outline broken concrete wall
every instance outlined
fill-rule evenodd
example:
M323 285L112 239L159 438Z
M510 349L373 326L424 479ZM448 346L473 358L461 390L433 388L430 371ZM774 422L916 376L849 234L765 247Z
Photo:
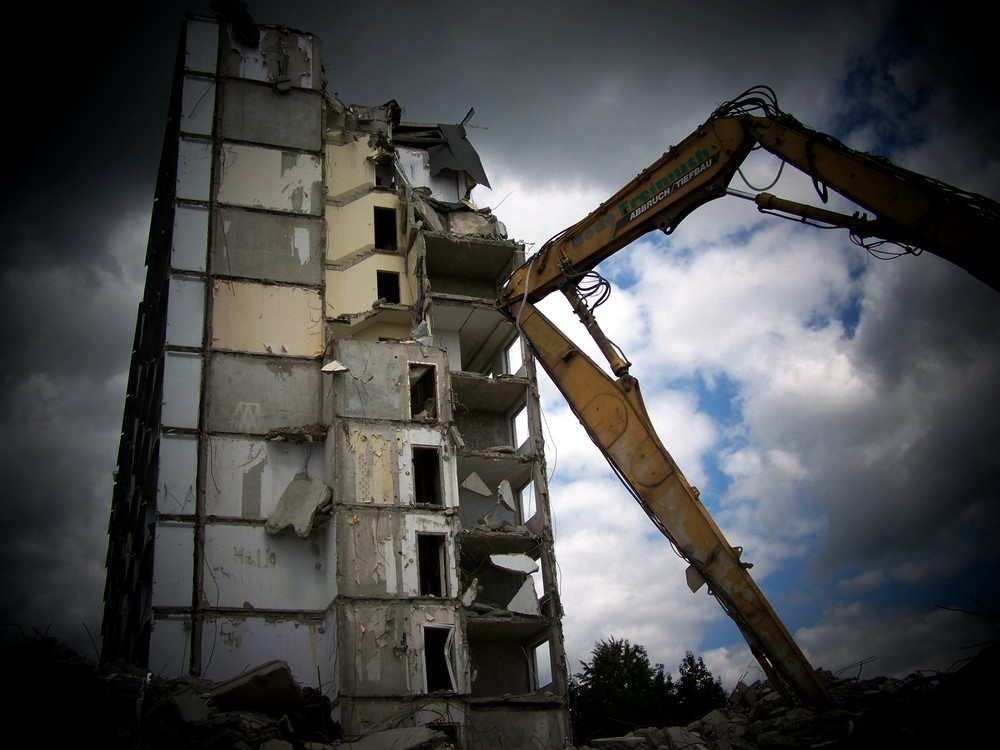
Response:
M239 41L231 31L228 35L228 48L223 59L225 73L230 76L277 84L279 92L284 81L290 86L318 90L323 88L320 40L311 35L286 29L262 28L258 46L248 46Z
M322 447L318 444L265 441L213 435L208 444L209 475L211 479L206 490L206 512L209 516L258 520L264 520L274 513L282 494L300 472L304 471L321 481L328 482Z
M323 202L322 160L319 156L278 149L225 142L222 147L218 197L220 202L231 205L305 214L321 215Z
M321 107L317 97L304 91L290 90L278 97L274 95L273 87L244 81L225 81L222 91L221 106L223 110L220 125L221 136L226 139L276 145L305 150L318 151L321 145Z
M551 709L532 705L531 710L520 710L514 705L474 706L470 714L471 732L474 736L490 737L494 747L517 748L521 750L547 750L562 746L569 735L569 725L568 714L559 701L555 701Z
M348 371L325 376L324 387L327 415L337 414L346 417L382 420L407 421L411 420L411 398L410 365L428 364L436 368L435 384L437 407L437 422L446 423L451 419L450 399L448 398L446 353L436 348L407 343L382 342L373 347L369 342L345 340L333 341L332 358L345 366Z
M261 213L232 207L219 207L215 219L212 263L215 270L222 275L319 286L322 281L322 265L321 246L323 235L323 223L321 219L307 216Z
M343 600L338 606L338 627L342 638L340 646L342 654L357 654L352 660L341 659L342 690L345 694L358 697L379 696L385 697L427 694L427 677L424 640L426 628L450 630L453 636L447 647L450 672L455 682L454 691L460 693L469 692L467 646L454 605L431 605L400 601Z
M264 434L270 430L291 426L311 425L320 421L318 397L320 382L319 363L284 360L273 357L249 356L219 353L215 355L208 381L208 429L217 432Z
M227 680L240 674L249 666L277 659L287 663L296 681L305 686L321 681L326 690L336 694L336 682L339 678L336 667L336 628L328 626L324 617L299 617L251 616L241 618L218 616L206 618L202 658L204 669L203 677L215 681Z

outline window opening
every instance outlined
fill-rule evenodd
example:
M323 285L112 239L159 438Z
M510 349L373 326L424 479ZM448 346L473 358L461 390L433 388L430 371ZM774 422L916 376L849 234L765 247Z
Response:
M374 164L375 177L375 187L392 188L394 185L394 165L392 159L385 159Z
M526 406L520 410L515 416L512 421L513 431L514 432L513 439L514 447L519 448L529 438L528 421L528 414Z
M392 208L375 207L373 220L374 228L374 245L376 249L391 251L396 251L397 247L396 238L396 211Z
M409 368L410 402L411 406L411 418L415 420L433 420L437 419L436 396L436 386L435 367L431 365L410 363Z
M414 488L414 502L442 506L441 487L441 476L439 456L439 449L435 447L428 447L414 446L412 472Z
M544 641L534 647L531 651L529 658L530 662L529 666L533 668L534 685L533 686L535 690L540 690L550 685L552 681L552 674L550 653L548 641Z
M507 349L505 353L506 361L506 373L511 374L518 374L524 364L523 359L520 339L516 338L513 342Z
M387 303L396 304L401 304L400 281L400 275L398 272L379 270L376 273L377 290L376 291L378 299L384 299Z
M445 536L434 534L417 534L417 546L419 589L419 594L423 596L442 597L446 595L446 581Z
M423 630L424 640L424 660L426 687L428 693L441 690L454 691L454 674L451 661L451 650L453 639L453 629L449 628L424 626Z
M534 516L537 510L534 489L534 483L532 480L519 490L521 518L521 523L524 523Z

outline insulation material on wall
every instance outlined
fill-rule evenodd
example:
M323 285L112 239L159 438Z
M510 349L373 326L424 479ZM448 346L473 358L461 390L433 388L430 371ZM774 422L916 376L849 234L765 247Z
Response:
M322 157L269 148L237 144L224 144L222 148L218 196L221 203L281 211L319 215L323 206Z
M323 351L323 326L321 322L320 299L318 292L309 289L232 281L215 281L213 287L212 344L214 348L249 352L310 357L320 356Z
M399 575L402 565L395 541L400 537L401 517L399 513L368 511L348 508L341 511L336 525L339 554L339 578L341 594L348 596L398 596L403 593L399 585Z
M398 489L396 485L397 445L401 438L399 433L386 437L380 432L374 431L368 432L353 428L348 434L345 445L349 454L351 478L353 482L353 492L350 496L357 503L393 504L398 501Z
M261 213L233 207L220 207L214 225L213 268L218 273L230 276L317 286L322 282L321 242L323 235L323 225L319 218L300 215L281 215Z

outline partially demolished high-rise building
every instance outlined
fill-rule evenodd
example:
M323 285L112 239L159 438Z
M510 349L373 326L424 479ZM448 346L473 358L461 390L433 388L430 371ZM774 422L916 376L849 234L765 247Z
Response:
M567 734L566 672L534 368L514 329L491 304L499 285L524 256L493 215L469 202L471 188L488 180L462 126L402 122L398 105L347 106L324 91L319 40L307 33L192 16L184 25L147 251L147 281L137 323L110 524L102 656L127 659L167 678L188 673L219 681L273 659L287 662L297 680L329 696L346 738L398 726L441 726L468 747L561 747Z

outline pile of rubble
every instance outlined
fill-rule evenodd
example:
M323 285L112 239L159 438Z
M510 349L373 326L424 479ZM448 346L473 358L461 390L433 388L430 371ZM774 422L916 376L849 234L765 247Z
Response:
M729 704L684 727L648 728L638 730L624 737L595 740L577 750L597 749L606 750L787 750L794 748L822 748L826 750L856 750L970 747L984 747L997 732L992 726L992 712L998 693L996 684L1000 670L1000 644L993 644L960 669L950 673L914 673L903 679L877 677L872 679L838 678L826 671L821 672L835 705L826 709L790 708L768 683L740 684L730 697Z
M2 656L7 687L4 705L8 736L22 736L21 744L60 747L88 747L112 750L318 750L441 750L454 747L442 732L425 727L387 729L353 742L342 741L339 725L330 718L330 701L314 689L298 687L285 663L274 660L221 684L195 678L161 679L140 668L119 662L98 667L50 637L26 638Z

